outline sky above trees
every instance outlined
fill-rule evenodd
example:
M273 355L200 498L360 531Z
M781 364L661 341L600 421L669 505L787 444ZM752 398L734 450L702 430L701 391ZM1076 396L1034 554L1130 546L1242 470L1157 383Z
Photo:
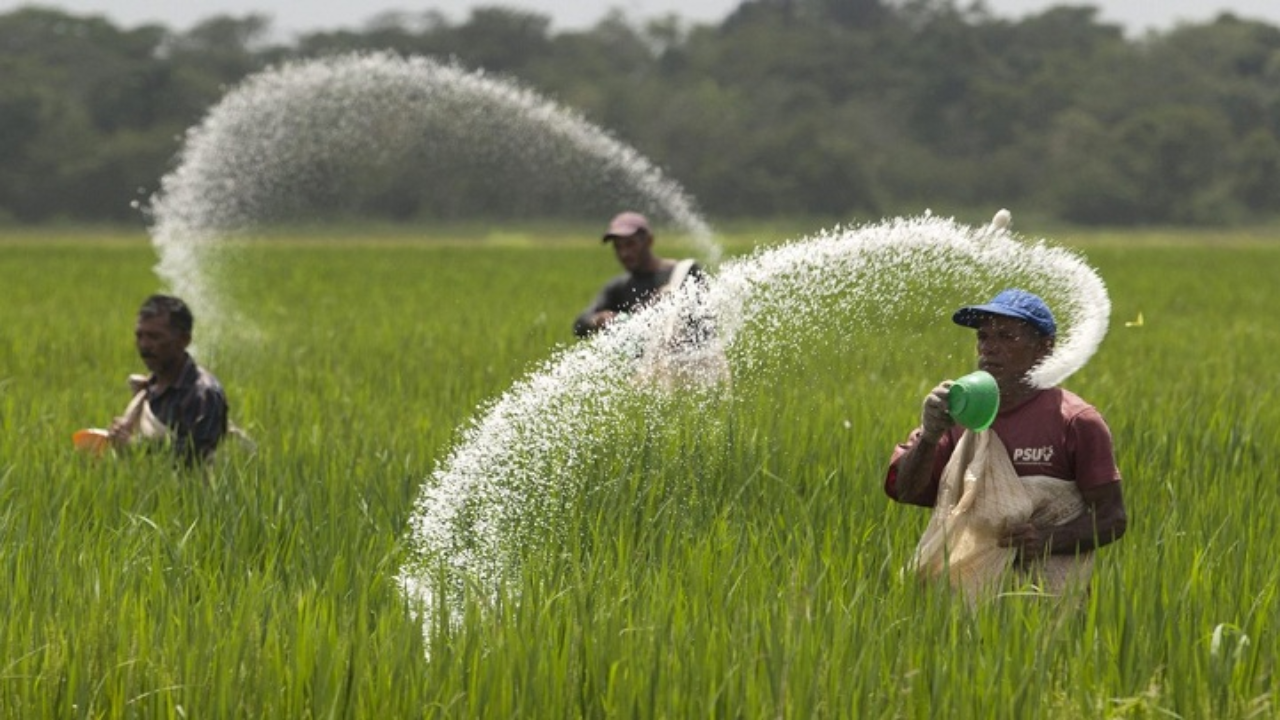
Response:
M341 28L358 30L383 11L419 13L435 8L453 22L465 20L473 8L492 5L524 9L551 17L556 29L585 29L616 8L635 20L674 13L693 22L718 23L740 4L740 0L431 0L376 0L354 3L347 0L184 0L180 2L156 2L152 0L40 0L37 4L77 14L100 13L118 25L131 26L156 22L180 31L214 15L269 14L277 31L287 36L297 33ZM1132 0L985 0L986 5L995 15L1015 19L1059 5L1092 5L1100 9L1100 20L1122 24L1131 36L1149 29L1165 30L1181 22L1204 22L1223 12L1280 25L1280 3L1275 0L1161 0L1157 2L1136 2ZM0 13L31 4L30 0L0 0ZM967 7L968 0L956 3Z

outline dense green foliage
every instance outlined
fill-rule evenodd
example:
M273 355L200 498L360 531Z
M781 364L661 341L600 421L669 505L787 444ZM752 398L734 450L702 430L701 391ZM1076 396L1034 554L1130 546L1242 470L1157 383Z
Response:
M1113 427L1131 515L1129 535L1100 554L1093 595L1079 614L1035 598L1010 597L975 611L898 576L925 524L924 511L890 504L879 488L887 452L915 423L922 394L940 377L965 370L971 361L968 335L941 319L927 328L854 339L781 360L769 382L742 382L732 402L707 413L675 412L665 428L616 427L617 455L605 456L590 491L563 500L573 543L528 547L527 565L496 603L475 602L421 624L393 580L404 558L406 522L420 485L480 406L571 340L569 321L614 265L607 251L539 240L451 242L381 236L380 242L286 241L243 247L233 289L256 328L209 359L231 394L234 417L257 438L257 453L229 447L208 478L188 477L142 457L95 463L70 451L71 430L104 422L128 400L123 377L139 368L130 343L133 309L154 286L153 256L140 235L101 238L30 235L0 241L0 553L6 589L0 596L0 717L453 717L1240 718L1277 716L1280 500L1273 480L1280 426L1273 360L1280 347L1271 285L1280 247L1213 237L1075 237L1110 288L1114 325L1098 354L1066 384L1100 406Z
M746 0L719 24L688 26L675 17L639 25L615 13L586 31L552 33L549 17L498 7L479 9L457 24L435 13L384 15L360 30L315 33L275 43L265 16L215 17L182 33L158 25L121 29L102 19L28 8L0 17L0 218L141 221L133 202L147 200L180 148L182 134L245 75L283 61L346 52L377 50L438 58L512 79L574 109L643 153L685 186L710 216L878 217L887 213L999 205L1037 208L1041 215L1084 224L1232 224L1274 218L1280 206L1280 28L1223 15L1214 21L1130 39L1087 6L1060 6L1013 22L953 0ZM400 177L384 203L399 218L422 216L456 179L424 167ZM512 215L484 192L458 196L451 218ZM546 210L573 217L572 207Z

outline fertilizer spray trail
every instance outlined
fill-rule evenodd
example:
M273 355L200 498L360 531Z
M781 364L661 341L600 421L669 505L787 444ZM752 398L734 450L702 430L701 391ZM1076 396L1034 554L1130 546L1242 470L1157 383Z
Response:
M1055 308L1061 330L1054 353L1032 372L1032 381L1043 388L1062 382L1091 358L1107 332L1111 304L1102 280L1080 257L1067 250L1024 241L1006 231L1004 221L977 229L926 215L857 228L839 228L725 263L709 289L675 294L622 325L553 358L482 411L428 481L412 517L410 542L421 562L401 575L407 589L431 603L427 579L443 568L455 587L470 581L491 591L519 569L520 553L531 547L553 547L565 539L564 504L598 481L591 473L605 453L618 453L619 428L633 426L637 410L655 415L644 422L660 424L671 404L633 401L646 388L633 382L635 366L618 360L635 347L653 347L654 335L696 303L716 319L720 340L727 349L736 382L768 371L772 360L811 352L814 328L835 329L835 335L858 336L855 330L892 329L905 316L950 319L949 293L984 300L1000 288L1014 284L1042 295ZM666 403L701 403L710 397L703 391L669 394Z
M369 183L394 183L425 166L457 187L487 191L505 217L532 213L557 201L597 220L628 207L671 222L691 236L705 262L715 265L720 249L683 190L634 150L572 112L510 82L421 58L402 59L384 54L346 56L289 64L253 76L227 95L186 137L178 168L161 180L161 189L151 201L152 237L159 256L157 271L163 281L214 322L204 335L210 343L234 321L215 279L226 239L245 235L264 225L323 216L325 211L348 202ZM519 209L501 205L520 202Z

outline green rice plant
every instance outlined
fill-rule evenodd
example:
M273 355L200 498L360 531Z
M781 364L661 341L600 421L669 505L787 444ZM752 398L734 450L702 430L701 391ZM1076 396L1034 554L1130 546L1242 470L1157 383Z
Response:
M207 473L176 472L166 458L143 455L93 460L70 450L74 428L106 424L129 399L124 376L140 369L129 342L136 305L157 287L146 238L20 237L0 240L0 526L0 717L333 717L1244 718L1277 716L1278 527L1276 357L1280 344L1270 283L1280 260L1280 246L1257 242L1089 239L1084 252L1107 283L1113 305L1112 328L1095 358L1065 383L1102 409L1112 426L1131 520L1126 538L1100 552L1091 593L1081 607L1016 593L973 610L941 588L920 585L902 573L928 517L925 510L891 504L880 488L889 453L917 421L921 397L935 383L972 367L972 335L942 318L912 315L887 328L850 322L736 379L732 394L696 407L674 401L655 424L640 407L600 429L604 452L547 504L556 533L527 533L518 573L427 614L396 580L407 559L410 514L423 482L481 408L573 342L570 321L615 265L598 243L536 237L522 244L394 236L382 230L374 241L280 237L239 247L222 282L241 319L225 344L200 347L201 329L221 320L196 314L196 352L225 381L234 419L254 436L256 451L232 443Z

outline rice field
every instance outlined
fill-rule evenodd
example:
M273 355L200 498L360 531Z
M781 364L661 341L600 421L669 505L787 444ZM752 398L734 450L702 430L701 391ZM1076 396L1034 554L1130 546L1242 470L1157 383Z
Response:
M938 380L970 369L971 337L946 321L812 344L812 353L776 358L767 377L743 379L725 402L673 408L664 426L618 423L599 429L619 451L600 457L582 490L554 498L565 534L523 548L523 564L495 593L478 588L462 602L426 615L396 581L411 552L408 522L423 483L483 407L574 342L571 320L617 267L590 227L573 233L372 233L370 237L280 238L241 247L225 285L247 321L222 347L200 348L200 307L196 307L196 354L224 381L235 420L255 438L257 451L232 444L205 476L175 473L167 462L144 456L95 461L71 451L74 429L107 424L129 399L124 377L141 369L131 342L138 302L157 288L154 254L143 233L9 233L0 242L0 573L0 718L723 718L1280 718L1280 488L1280 323L1276 319L1280 242L1241 235L1069 235L1107 284L1114 309L1110 332L1094 358L1064 384L1099 407L1113 430L1130 516L1128 535L1100 553L1087 605L1070 609L1034 596L1010 596L977 608L899 575L928 519L925 510L891 504L880 488L887 455L916 423L920 399ZM738 233L723 238L729 256L781 238Z

